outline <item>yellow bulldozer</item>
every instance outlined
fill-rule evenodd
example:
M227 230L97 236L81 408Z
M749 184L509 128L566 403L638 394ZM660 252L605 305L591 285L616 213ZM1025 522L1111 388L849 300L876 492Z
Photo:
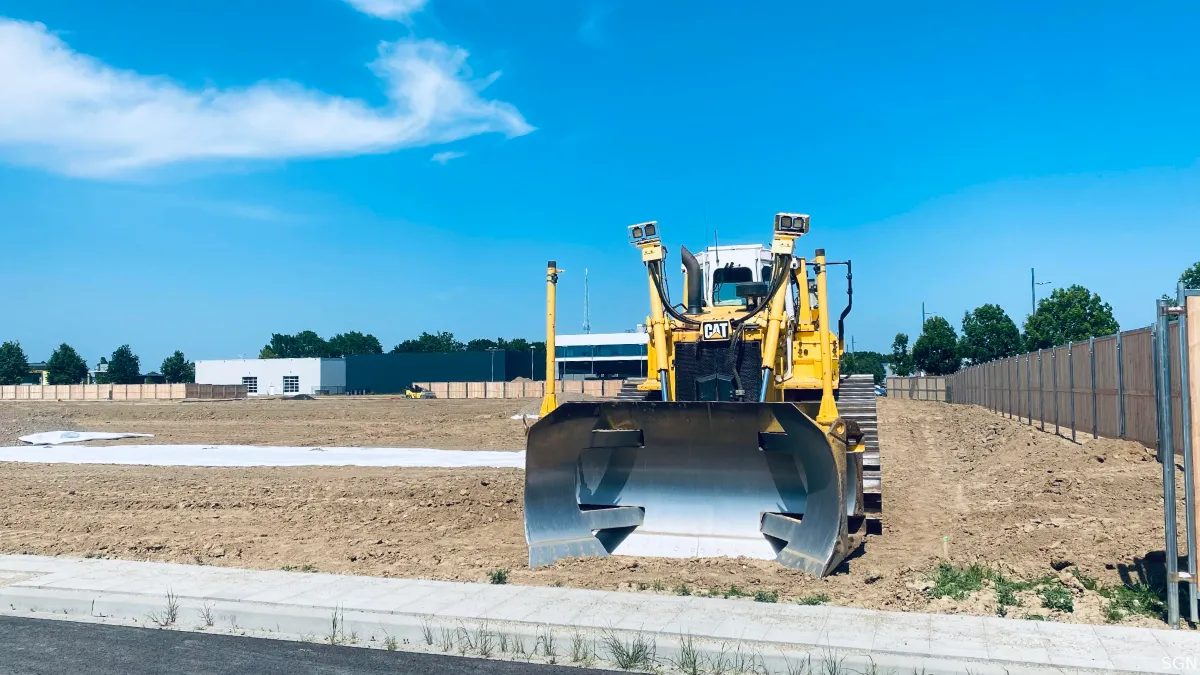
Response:
M681 247L683 302L672 303L667 280L667 255L657 221L629 226L629 236L647 270L650 312L647 320L649 377L637 387L641 400L568 402L559 405L549 393L541 418L528 430L524 508L530 565L536 567L563 558L616 554L661 557L746 557L770 559L817 576L829 575L871 533L879 531L882 506L874 388L871 375L840 376L839 361L844 349L844 323L853 299L851 263L827 260L822 248L809 260L796 254L796 241L810 230L808 214L777 213L771 246L713 246L695 255ZM834 324L830 311L827 284L830 267L845 266L848 302ZM549 263L548 342L553 359L553 286L559 270Z

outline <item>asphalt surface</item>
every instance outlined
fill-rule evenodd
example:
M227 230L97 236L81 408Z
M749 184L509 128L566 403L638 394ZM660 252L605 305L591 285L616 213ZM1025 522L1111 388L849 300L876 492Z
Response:
M303 674L326 675L431 675L612 675L607 671L426 654L290 642L278 640L11 617L0 617L0 675L160 675L166 673L173 675L266 675Z

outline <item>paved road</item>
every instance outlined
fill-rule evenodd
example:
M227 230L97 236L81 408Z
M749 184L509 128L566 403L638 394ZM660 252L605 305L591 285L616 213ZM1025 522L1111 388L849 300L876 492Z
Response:
M612 675L604 671L423 654L289 642L275 640L10 617L0 617L0 675L216 675L383 675Z

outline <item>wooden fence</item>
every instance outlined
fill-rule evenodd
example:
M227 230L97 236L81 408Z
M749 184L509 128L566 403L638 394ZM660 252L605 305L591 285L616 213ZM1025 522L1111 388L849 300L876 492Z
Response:
M898 377L894 376L886 378L887 392L888 397L921 400L947 401L947 377Z
M142 400L223 399L245 398L247 393L244 385L176 384L89 385L0 385L0 400L41 401L138 401Z
M545 382L524 380L508 382L418 382L414 384L432 392L439 398L456 399L501 398L541 398L545 392ZM604 398L616 396L623 384L623 380L559 380L557 391L561 393L585 394Z
M926 398L922 395L910 396L904 392L938 389L933 381L944 380L946 389L943 400L959 404L973 404L1076 439L1079 434L1133 440L1154 449L1157 445L1157 413L1155 399L1155 362L1152 328L1144 328L1024 354L966 368L948 377L889 378L888 395L904 398ZM1175 449L1182 449L1182 428L1178 323L1170 324L1171 380Z

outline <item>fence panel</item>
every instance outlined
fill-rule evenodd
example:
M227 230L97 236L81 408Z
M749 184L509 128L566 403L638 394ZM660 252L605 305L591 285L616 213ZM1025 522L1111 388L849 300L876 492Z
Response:
M1154 393L1154 361L1151 328L1123 333L1123 365L1126 438L1140 442L1148 447L1156 447L1157 439L1157 415Z
M1092 418L1091 413L1092 407L1090 375L1091 371L1090 342L1085 341L1072 343L1071 370L1073 378L1073 388L1071 400L1076 438L1080 435L1086 434L1090 436L1092 428Z

